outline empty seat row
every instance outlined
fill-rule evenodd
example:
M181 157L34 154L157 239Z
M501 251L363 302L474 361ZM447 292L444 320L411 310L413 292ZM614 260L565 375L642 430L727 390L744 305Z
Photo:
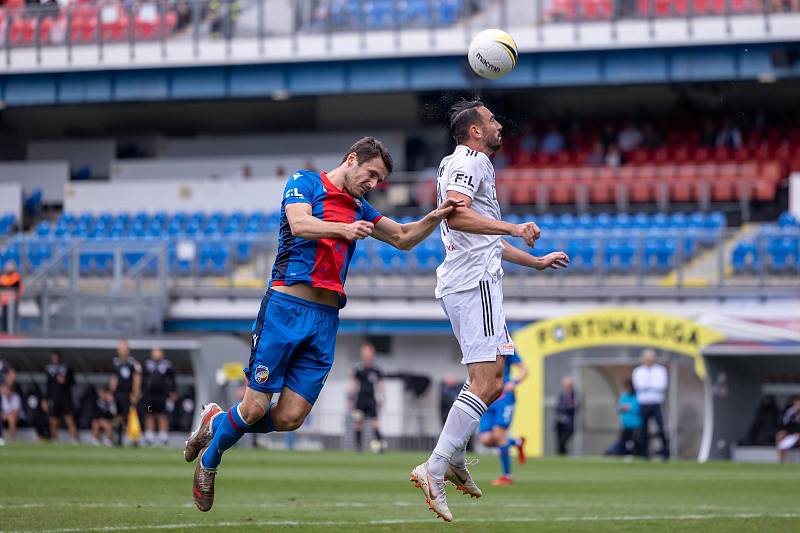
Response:
M770 273L800 273L800 219L789 212L785 212L779 218L777 224L766 225L760 229L753 239L742 241L736 244L731 254L731 266L735 274L754 273L764 270Z

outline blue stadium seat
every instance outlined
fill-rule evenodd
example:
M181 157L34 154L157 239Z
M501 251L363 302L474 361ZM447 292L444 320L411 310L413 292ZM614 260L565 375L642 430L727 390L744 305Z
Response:
M758 252L754 243L750 242L739 242L734 248L732 256L732 267L735 273L739 274L747 272L756 272L760 267L760 261Z

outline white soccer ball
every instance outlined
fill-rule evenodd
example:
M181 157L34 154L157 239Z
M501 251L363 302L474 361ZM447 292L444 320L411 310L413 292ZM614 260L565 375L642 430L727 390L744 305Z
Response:
M468 56L469 63L472 69L477 75L489 79L498 79L509 73L516 65L518 57L517 45L509 34L499 29L487 29L477 34L472 40L469 47Z

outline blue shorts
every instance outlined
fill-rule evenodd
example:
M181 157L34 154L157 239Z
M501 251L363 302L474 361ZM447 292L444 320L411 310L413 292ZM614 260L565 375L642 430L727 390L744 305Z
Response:
M500 427L506 430L510 427L513 417L515 406L515 396L505 391L500 398L491 404L481 419L479 427L479 433L491 432L496 427Z
M333 365L336 337L339 323L338 308L311 302L270 289L264 295L258 315L252 330L252 340L250 360L244 372L247 377L249 387L259 392L270 393L280 392L284 386L294 391L313 405L317 399Z

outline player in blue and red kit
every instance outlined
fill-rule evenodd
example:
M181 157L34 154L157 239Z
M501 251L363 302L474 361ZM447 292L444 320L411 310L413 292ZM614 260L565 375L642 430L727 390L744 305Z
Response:
M217 404L209 404L202 409L200 426L189 437L183 454L188 462L197 459L193 487L194 504L202 511L208 511L213 505L215 475L223 453L237 442L243 434L294 430L300 427L312 408L332 367L339 319L338 312L346 303L344 284L356 241L371 236L406 251L426 238L463 201L447 200L419 221L402 225L378 213L363 197L392 172L392 158L382 143L366 136L351 146L339 166L330 172L321 174L303 169L289 177L282 199L278 250L269 285L253 327L250 360L244 371L248 384L243 400L224 413ZM271 405L272 395L281 392L277 404Z
M521 465L525 463L524 444L525 438L515 438L508 435L508 430L512 422L516 403L515 388L528 376L528 370L521 358L516 353L505 357L504 366L504 390L500 397L491 404L481 419L479 427L480 441L485 446L498 448L502 473L500 477L492 482L493 485L508 485L512 483L511 471L510 448L515 446L518 451L518 459ZM515 366L518 370L515 376L512 376L512 370Z

